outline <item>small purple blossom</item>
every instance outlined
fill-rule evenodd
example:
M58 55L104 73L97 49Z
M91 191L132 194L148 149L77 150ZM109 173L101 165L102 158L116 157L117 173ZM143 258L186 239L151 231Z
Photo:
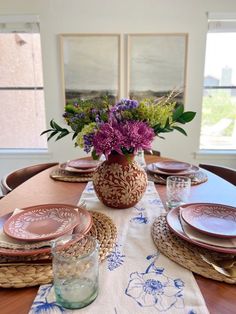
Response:
M121 99L120 102L118 102L115 106L117 109L122 110L128 110L132 109L137 108L139 104L137 100L125 99Z
M83 136L84 144L84 151L88 153L90 152L92 147L93 147L93 141L94 133L91 133Z
M116 118L114 119L118 121L122 120L122 112L125 111L129 111L138 107L139 105L138 101L134 100L126 99L121 99L119 102L110 109L110 119Z

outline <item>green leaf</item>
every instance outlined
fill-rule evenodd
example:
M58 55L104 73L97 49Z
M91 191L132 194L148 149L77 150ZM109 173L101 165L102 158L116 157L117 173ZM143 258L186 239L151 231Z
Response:
M186 131L182 128L177 126L173 126L172 128L187 136L187 135Z
M100 156L97 155L95 150L93 150L91 155L93 156L91 157L95 160L98 160Z
M53 123L53 128L59 131L63 131L65 129L61 128L53 119L52 125Z
M179 117L185 121L185 123L187 123L193 120L196 114L196 112L191 111L187 111L185 112Z
M54 130L54 121L53 118L50 122L51 129L52 127Z
M47 139L47 141L48 141L59 132L56 130L54 131L53 131Z
M69 134L69 131L65 129L63 129L63 130L58 136L56 139L56 141L64 137Z
M173 120L175 121L182 115L184 111L184 107L183 104L180 104L175 110L173 113Z
M40 134L40 136L49 132L51 132L55 130L53 129L49 129L44 131Z
M72 137L72 141L73 140L77 137L78 133L76 132L75 132Z

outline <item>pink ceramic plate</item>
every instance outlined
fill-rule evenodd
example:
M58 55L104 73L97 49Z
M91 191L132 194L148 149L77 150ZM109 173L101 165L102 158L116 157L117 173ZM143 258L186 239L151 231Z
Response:
M63 163L59 165L59 169L64 170L71 172L78 173L92 173L96 170L96 166L95 168L85 169L74 168L68 165L68 163Z
M67 233L72 232L76 225L80 224L80 215L75 206L59 204L47 204L43 205L33 206L27 208L23 211L10 217L5 223L3 227L4 232L10 237L15 239L30 242L35 241L42 241L54 239L58 237Z
M75 209L76 207L78 214L78 219L77 224L73 231L73 233L80 233L83 235L87 234L91 228L93 223L92 218L92 214L91 216L90 212L83 208L70 205L60 204L53 204L53 206L60 206L68 208ZM7 256L32 256L44 254L50 254L51 250L50 243L49 241L49 245L46 247L34 249L13 249L1 248L0 246L0 255ZM29 208L25 208L26 211ZM45 205L40 205L43 206Z
M74 168L81 169L91 169L96 168L99 164L101 162L94 160L77 159L73 160L71 160L67 162L67 166Z
M197 204L191 204L183 206L181 210L181 215L185 222L197 230L212 236L223 238L231 238L236 237L236 208L234 207L219 204L203 203L199 203Z
M160 170L166 172L171 172L171 173L175 172L179 172L188 170L191 166L189 163L174 161L162 161L164 162L159 162L155 163L155 166Z
M190 175L195 173L200 170L199 169L197 166L192 165L187 169L182 171L172 172L168 171L170 172L160 170L156 165L156 163L150 163L152 164L148 164L147 167L148 171L152 172L153 173L162 175L166 175L171 176L169 175L185 176Z
M171 209L170 211L167 215L167 223L172 231L178 236L183 239L190 243L195 245L201 247L214 251L223 253L236 254L236 249L232 248L225 248L204 243L191 239L187 236L183 230L179 217L179 214L180 208L178 207Z

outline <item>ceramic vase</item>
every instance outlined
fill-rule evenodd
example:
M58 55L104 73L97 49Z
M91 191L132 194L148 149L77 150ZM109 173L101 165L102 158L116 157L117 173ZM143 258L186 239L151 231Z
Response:
M146 189L147 185L147 177L146 173L142 167L134 160L134 155L122 155L113 153L109 155L108 159L101 164L96 170L93 177L94 188L97 195L100 201L107 206L113 208L120 209L129 208L135 205L142 197Z

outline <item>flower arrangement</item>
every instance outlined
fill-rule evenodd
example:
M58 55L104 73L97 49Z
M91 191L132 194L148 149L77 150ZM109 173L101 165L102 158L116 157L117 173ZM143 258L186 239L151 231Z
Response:
M175 98L177 94L173 92L158 99L150 98L146 98L139 102L132 99L122 99L114 105L110 105L107 99L104 99L99 102L88 100L78 100L77 102L69 103L65 106L65 111L63 116L67 124L71 129L63 128L58 125L54 120L49 121L51 128L41 133L42 134L49 133L48 140L56 136L56 141L71 133L73 134L72 139L75 140L75 145L82 148L88 153L92 151L92 157L97 158L103 154L107 157L113 152L125 155L135 153L139 150L151 150L152 142L155 136L161 137L160 134L170 132L176 130L187 136L184 129L178 125L188 123L194 118L196 113L191 111L184 111L184 104L177 104Z

